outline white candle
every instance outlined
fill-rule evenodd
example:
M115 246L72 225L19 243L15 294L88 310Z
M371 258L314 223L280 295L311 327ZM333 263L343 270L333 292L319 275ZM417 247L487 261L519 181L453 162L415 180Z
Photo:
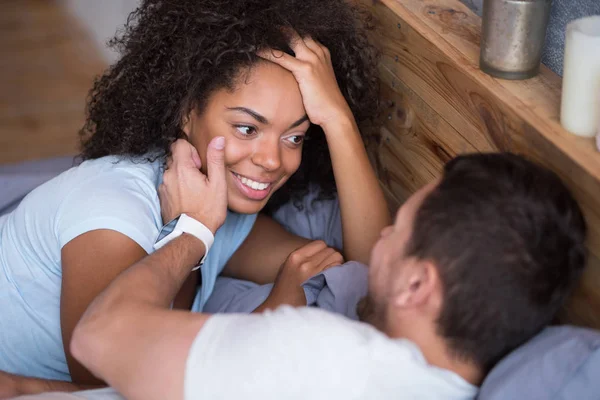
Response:
M593 16L576 20L568 24L566 31L561 114L561 123L565 129L577 135L588 137L596 136L600 126L600 16Z

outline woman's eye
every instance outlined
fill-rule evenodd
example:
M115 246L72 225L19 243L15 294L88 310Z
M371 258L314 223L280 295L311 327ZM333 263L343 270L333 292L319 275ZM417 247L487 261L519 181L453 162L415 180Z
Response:
M295 135L287 138L288 141L295 145L298 145L304 142L304 136L296 135Z
M249 136L253 135L256 131L256 130L254 127L250 126L235 126L236 130L244 136Z

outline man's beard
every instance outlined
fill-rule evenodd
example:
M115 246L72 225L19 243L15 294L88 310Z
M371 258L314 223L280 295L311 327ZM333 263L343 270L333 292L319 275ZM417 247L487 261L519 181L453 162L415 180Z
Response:
M367 295L360 300L357 305L356 310L359 320L359 321L368 323L376 326L376 319L377 321L374 302L371 296Z

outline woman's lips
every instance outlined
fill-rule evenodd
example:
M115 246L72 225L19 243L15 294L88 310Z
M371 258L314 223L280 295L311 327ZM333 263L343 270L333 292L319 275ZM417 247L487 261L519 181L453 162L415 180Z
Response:
M257 182L231 171L235 182L240 192L250 199L258 201L263 200L270 194L273 186L273 182Z

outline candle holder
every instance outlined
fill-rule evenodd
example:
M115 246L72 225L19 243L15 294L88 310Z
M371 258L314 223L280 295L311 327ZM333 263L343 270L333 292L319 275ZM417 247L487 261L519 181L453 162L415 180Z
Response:
M600 16L592 16L573 21L567 25L566 32L561 113L561 123L565 129L576 135L587 137L594 137L600 129Z
M538 74L546 35L552 0L484 0L482 24L482 34L480 58L480 69L491 76L506 79L528 79Z

